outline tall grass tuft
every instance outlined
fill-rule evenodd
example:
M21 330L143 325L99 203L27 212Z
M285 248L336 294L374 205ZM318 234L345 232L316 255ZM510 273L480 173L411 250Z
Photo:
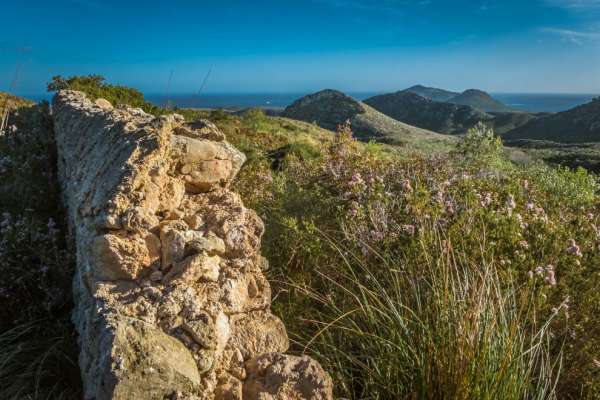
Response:
M555 399L554 388L560 369L560 356L552 358L549 351L549 321L538 321L530 289L514 287L501 279L492 261L483 256L471 261L453 249L448 241L438 240L438 246L423 248L424 260L389 261L380 256L375 270L333 243L344 261L336 275L320 275L330 290L319 292L307 288L303 289L319 304L320 316L311 322L320 325L318 333L311 338L304 338L305 347L320 358L332 374L340 395L356 399L504 399Z
M81 390L77 360L78 350L67 323L50 320L39 320L22 324L0 334L0 398L7 400L73 400L81 398Z

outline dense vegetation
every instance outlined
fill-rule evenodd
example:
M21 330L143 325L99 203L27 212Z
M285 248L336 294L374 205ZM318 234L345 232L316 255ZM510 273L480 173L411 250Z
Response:
M76 341L70 321L73 257L67 247L55 171L55 153L52 134L52 123L48 111L48 105L32 106L20 101L22 106L11 112L9 128L0 138L0 247L0 348L0 399L76 399L80 397Z
M334 376L339 396L358 399L427 398L491 399L550 398L596 398L599 388L600 309L598 256L599 252L596 178L581 169L574 171L542 165L517 166L503 159L500 141L485 129L472 130L450 156L398 155L375 145L364 145L351 139L347 128L336 136L311 144L285 125L285 120L264 119L257 131L257 115L220 122L230 140L240 147L251 145L254 156L241 173L237 188L266 221L265 253L272 263L272 277L278 290L276 306L300 350L316 355ZM274 169L273 145L281 149ZM273 143L273 131L280 142Z
M263 254L269 259L276 309L288 328L296 352L306 352L319 359L334 378L337 396L352 399L444 398L453 399L596 399L600 390L600 225L596 177L582 169L552 168L543 164L515 165L504 157L500 140L481 126L473 130L448 154L413 153L410 148L361 143L352 138L351 126L344 125L336 135L313 125L283 118L270 118L255 109L240 118L220 112L186 112L187 118L210 117L249 158L234 186L266 222ZM1 154L10 160L0 172L3 182L12 182L14 188L1 191L0 206L10 214L10 227L19 221L19 231L27 232L27 240L15 237L8 228L0 230L0 241L16 258L1 258L2 268L13 271L0 287L11 292L12 303L2 296L2 309L15 309L14 304L28 305L31 310L6 317L12 326L1 328L0 353L12 355L11 362L0 362L0 398L53 398L51 390L67 396L77 392L77 381L49 380L56 371L43 357L75 363L70 351L73 342L49 329L45 335L28 333L22 321L36 316L68 332L69 324L63 317L70 304L53 303L48 291L61 290L60 299L68 299L65 275L71 274L56 197L51 144L34 126L24 126L16 137L2 137ZM79 89L97 97L98 81L77 80ZM117 105L116 87L99 81L105 97ZM48 171L48 177L35 175L39 171ZM27 389L18 394L16 384ZM45 157L37 158L41 147Z

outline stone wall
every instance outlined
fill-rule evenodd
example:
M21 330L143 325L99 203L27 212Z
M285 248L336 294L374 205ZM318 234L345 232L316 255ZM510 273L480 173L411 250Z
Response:
M75 305L74 320L80 336L80 364L86 399L331 399L331 380L318 363L307 357L282 355L288 348L288 338L282 322L270 312L271 292L263 272L269 264L260 254L260 239L263 232L263 223L253 211L245 208L239 196L226 188L245 161L245 156L229 144L219 130L207 120L188 126L178 114L155 118L138 109L124 107L116 108L102 98L93 103L81 92L61 91L53 99L53 117L58 156L59 177L77 252L77 268L74 284Z

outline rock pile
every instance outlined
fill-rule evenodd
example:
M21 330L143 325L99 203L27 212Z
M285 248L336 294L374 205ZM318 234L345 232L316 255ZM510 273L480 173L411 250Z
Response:
M222 133L207 120L188 126L178 114L156 118L138 109L115 107L102 98L93 103L81 92L61 91L53 99L53 117L58 156L59 177L77 252L77 270L74 282L75 306L74 319L80 338L80 364L87 399L331 399L332 382L319 364L309 358L284 355L288 347L288 338L282 322L270 312L271 292L263 273L268 263L260 254L260 239L263 232L263 223L253 211L245 208L239 196L226 188L245 161L245 156L228 143Z

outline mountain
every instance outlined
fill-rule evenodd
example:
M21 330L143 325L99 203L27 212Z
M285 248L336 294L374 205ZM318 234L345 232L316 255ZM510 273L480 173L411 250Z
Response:
M475 108L468 106L436 101L421 96L411 91L405 90L399 92L375 96L364 100L365 103L380 112L399 121L418 127L446 134L462 134L478 123L493 120L493 116Z
M427 130L408 125L384 115L366 104L335 90L328 89L300 98L285 109L282 116L293 119L309 122L314 122L321 127L330 130L335 130L339 124L343 124L346 120L350 120L354 134L358 138L364 140L376 140L388 143L399 144L421 144L425 142L430 144L434 142L443 143L449 143L455 141L452 137L435 133Z
M515 111L494 98L486 92L476 89L470 89L448 100L451 103L474 107L486 112L504 112Z
M455 97L461 93L453 92L437 88L426 87L421 85L416 85L404 90L404 92L410 92L431 100L443 102L446 102Z
M521 139L529 139L542 140L571 143L600 142L600 98L596 98L590 102L566 111L547 115L541 117L530 121L524 125L510 131L504 137L510 140Z
M547 115L547 113L530 113L518 111L519 112L489 112L488 114L493 116L494 118L491 122L493 128L496 134L502 135L528 123L533 120L542 116Z

